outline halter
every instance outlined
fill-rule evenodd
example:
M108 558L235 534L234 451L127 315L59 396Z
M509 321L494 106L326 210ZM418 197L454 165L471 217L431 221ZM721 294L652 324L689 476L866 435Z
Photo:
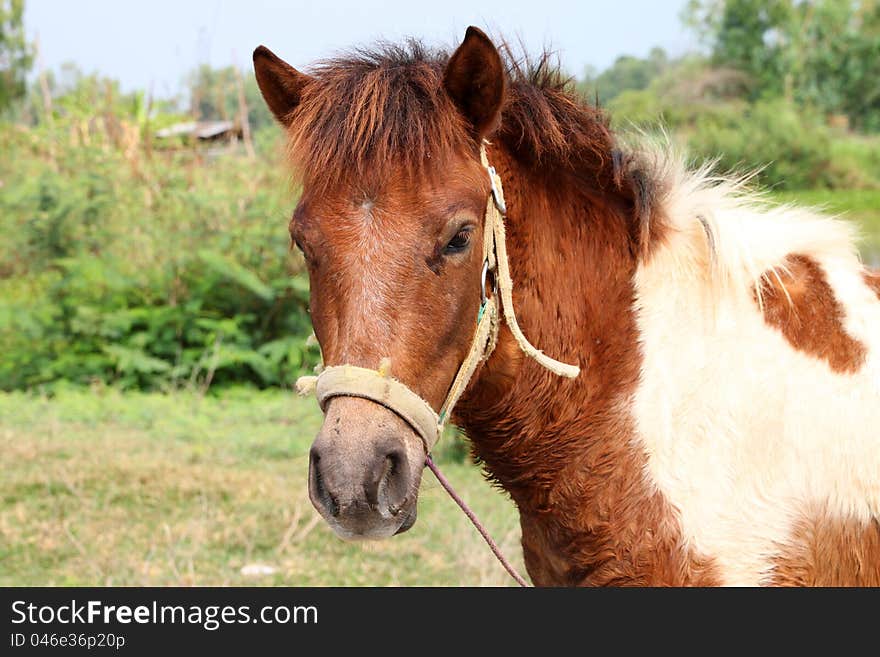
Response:
M377 371L348 364L326 367L316 376L300 377L295 384L299 395L315 394L323 413L329 399L342 396L365 398L384 406L406 421L418 434L424 443L426 454L430 454L454 408L479 366L489 358L496 345L500 327L499 294L503 316L521 351L555 374L572 379L579 374L580 368L552 359L533 346L522 333L515 316L512 295L512 285L507 254L504 221L506 210L501 180L488 160L485 139L480 146L481 163L488 173L491 187L484 218L483 263L481 274L481 304L477 314L476 329L468 353L459 368L439 412L406 385L390 376L390 359L383 358ZM491 271L498 294L489 296L486 289L488 275Z

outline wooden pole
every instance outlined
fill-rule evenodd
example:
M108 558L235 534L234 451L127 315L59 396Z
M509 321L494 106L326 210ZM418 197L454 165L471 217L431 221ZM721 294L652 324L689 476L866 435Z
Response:
M34 40L34 48L36 57L38 72L38 78L41 91L45 120L50 132L54 132L54 113L52 99L47 77L42 58L38 33ZM57 163L54 145L54 135L48 141L48 154L50 165L53 170L57 171Z
M248 112L243 77L236 61L235 55L233 52L233 67L237 84L238 96L239 113L243 139L247 156L251 158L255 158L255 152L253 144L249 122Z
M37 35L34 42L34 47L36 54L38 70L38 75L45 115L47 122L52 123L53 119L53 104L46 74L43 63L39 40L39 36Z

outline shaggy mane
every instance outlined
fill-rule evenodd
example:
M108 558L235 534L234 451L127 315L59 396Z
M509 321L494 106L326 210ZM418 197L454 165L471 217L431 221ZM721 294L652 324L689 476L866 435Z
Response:
M418 41L410 40L404 46L384 43L371 50L357 50L345 56L320 62L309 71L312 78L303 91L301 102L291 116L289 151L294 164L304 178L320 186L333 184L349 176L383 175L400 166L415 175L423 169L426 160L459 150L467 144L466 126L442 87L443 66L448 57L446 53L429 51Z
M476 151L475 139L443 87L443 72L451 54L447 51L430 49L413 38L402 45L384 43L318 63L308 71L312 77L291 117L289 132L289 154L298 176L313 189L324 189L347 180L382 180L400 172L416 178L453 155ZM573 177L583 188L616 194L632 219L634 249L645 253L653 230L651 219L661 187L656 176L636 157L618 148L605 113L575 93L571 79L563 75L554 56L546 50L536 58L514 54L514 48L502 40L499 50L506 69L507 83L500 127L489 139L502 145L512 156L538 175Z
M320 62L308 71L313 77L293 115L290 152L302 173L320 173L321 178L355 168L362 172L400 164L417 174L428 159L472 145L467 127L442 86L443 72L451 54L445 50L432 50L413 38L402 45L383 43L372 49L358 49L344 56ZM507 88L500 129L493 137L502 140L512 153L532 164L574 166L585 161L609 161L614 142L605 113L587 103L574 92L571 78L563 76L551 53L545 50L538 58L514 55L511 46L503 41L499 49L506 68Z

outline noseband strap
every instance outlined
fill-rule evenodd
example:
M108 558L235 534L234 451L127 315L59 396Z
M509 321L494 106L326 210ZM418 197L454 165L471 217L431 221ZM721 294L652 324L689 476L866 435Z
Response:
M409 424L420 436L424 442L428 454L438 440L440 433L440 421L438 415L429 404L407 386L384 372L345 364L347 365L326 367L316 379L315 393L321 409L326 412L327 401L335 397L344 396L359 397L373 401L392 410Z
M438 414L431 405L403 383L389 375L390 364L385 358L378 371L346 364L324 368L318 376L300 377L295 385L300 395L315 393L322 410L326 411L327 401L333 397L348 396L369 399L391 410L407 422L422 437L428 455L441 435L444 424L449 418L455 405L467 387L479 365L488 359L496 345L502 315L521 351L535 360L544 368L562 377L573 378L579 374L579 368L550 358L531 344L522 333L515 316L504 225L506 210L501 181L494 168L488 163L485 140L480 147L481 162L489 175L492 189L486 207L483 248L484 268L492 272L500 295L486 296L484 288L477 320L477 325L468 354L461 364ZM499 297L503 313L499 311Z

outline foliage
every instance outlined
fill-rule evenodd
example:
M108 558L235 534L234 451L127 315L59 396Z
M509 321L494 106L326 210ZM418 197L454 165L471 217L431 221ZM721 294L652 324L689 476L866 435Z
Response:
M152 149L139 95L121 96L115 86L92 76L79 76L73 88L56 85L53 120L30 127L0 124L0 148L16 155L0 163L0 288L0 389L31 387L66 380L77 382L109 381L128 388L197 387L243 380L261 386L286 384L317 360L317 350L305 344L311 328L307 313L308 287L300 257L290 252L285 217L294 200L279 157L252 159L232 150L219 158L194 150L162 152Z
M880 136L849 136L843 137L833 135L831 146L831 159L829 175L832 187L839 189L864 190L880 190ZM880 210L879 204L876 209Z
M254 75L241 76L233 66L216 69L206 65L201 65L189 76L187 85L189 93L191 114L199 118L211 120L236 118L239 114L238 86L240 75L248 111L248 116L252 129L257 130L275 125L274 119L262 98Z
M765 86L763 90L753 76L739 69L720 66L717 61L697 55L687 55L676 60L667 60L663 68L650 69L647 60L641 60L641 71L659 70L646 86L643 79L609 98L607 108L616 127L623 130L633 125L645 131L661 126L698 159L718 159L720 169L742 171L758 171L759 182L781 189L811 188L880 189L880 138L853 132L845 122L833 120L816 103L790 98ZM749 14L750 21L768 20L775 5L769 3ZM619 79L620 67L614 66L605 73L614 73L611 79ZM736 40L736 47L744 47L749 38ZM747 32L752 36L757 27L749 22ZM733 22L729 11L725 20ZM772 66L766 62L757 66Z
M26 41L23 23L24 0L0 0L0 112L7 110L13 102L24 96L26 89L25 78L32 64L33 57L31 45Z
M742 97L749 83L736 70L713 67L702 56L690 55L674 61L644 89L625 91L609 101L607 108L618 127L631 123L642 126L660 123L675 130L691 128L702 116L742 112L746 104Z
M880 0L691 0L685 15L687 22L701 33L711 50L713 61L716 65L735 68L747 74L754 82L751 99L781 95L790 101L811 107L823 113L845 115L852 126L862 130L880 130L880 13Z
M820 116L779 98L759 101L744 107L722 107L699 115L687 135L689 152L699 157L718 160L720 169L732 171L759 171L758 178L764 184L779 189L835 188L840 189L880 189L880 139L837 134L823 122Z
M597 75L590 69L586 70L583 77L578 83L578 90L587 98L597 97L600 103L604 104L628 91L637 91L647 88L652 81L668 69L670 62L666 52L661 48L655 47L650 52L647 58L643 59L629 55L625 55L618 58L611 67Z
M719 167L724 170L760 170L760 177L766 184L789 189L831 186L832 181L828 178L831 158L831 140L829 131L819 121L806 118L782 99L770 101L761 101L749 107L742 116L732 113L701 117L698 121L689 142L691 152L708 159L718 158Z

